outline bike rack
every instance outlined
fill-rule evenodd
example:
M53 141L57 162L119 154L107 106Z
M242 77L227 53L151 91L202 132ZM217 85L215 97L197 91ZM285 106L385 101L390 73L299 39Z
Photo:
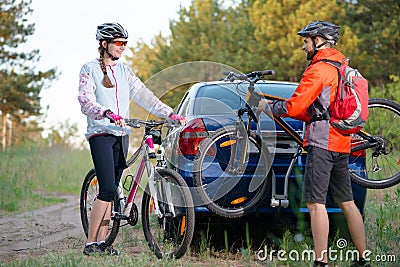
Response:
M289 207L288 192L288 180L297 159L300 154L301 154L302 150L300 146L299 146L297 150L294 154L284 179L284 190L283 194L277 194L276 191L276 177L277 176L273 175L272 180L272 195L270 205L272 207L281 207L285 208Z

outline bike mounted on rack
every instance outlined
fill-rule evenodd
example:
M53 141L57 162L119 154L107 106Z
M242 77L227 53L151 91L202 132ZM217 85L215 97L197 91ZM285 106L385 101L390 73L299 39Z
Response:
M244 164L253 163L268 167L271 160L265 151L267 146L263 142L260 131L259 116L256 112L260 98L271 100L285 100L285 98L263 93L255 92L254 87L258 80L263 80L265 75L270 75L274 73L271 69L264 71L255 71L248 74L238 74L233 72L225 73L226 77L222 80L232 82L237 79L239 83L247 82L248 86L245 106L237 110L235 114L237 119L233 125L220 128L208 136L201 144L193 164L193 182L196 187L197 194L210 211L221 216L231 218L241 217L254 210L269 188L272 192L270 207L289 207L288 190L288 181L297 160L301 159L303 139L300 133L295 130L283 118L266 113L296 144L296 148L291 157L289 167L284 178L283 192L278 195L277 178L269 173L264 176L264 181L260 181L260 175L254 175L254 179L258 180L259 188L253 190L251 196L238 201L232 197L231 191L225 196L221 195L221 188L234 188L232 180L239 181L238 173L249 176L249 169ZM354 141L351 147L351 153L365 158L363 167L354 170L349 168L351 180L355 183L367 188L381 189L400 183L400 149L397 144L400 141L393 125L400 117L400 104L384 99L369 99L369 107L370 116L365 128L353 136ZM210 178L206 170L209 165L219 169L220 179L216 177ZM254 130L250 126L253 120L258 127ZM229 157L226 161L221 155ZM248 115L244 121L244 114Z
M235 79L249 81L247 100L246 98L246 106L238 110L237 113L238 120L236 125L241 125L242 117L245 113L248 113L246 128L247 134L250 134L250 130L251 120L255 121L257 125L256 133L262 141L260 129L258 122L260 114L256 113L256 108L262 97L266 97L266 95L259 96L261 95L255 91L255 84L260 80L264 79L264 76L269 75L273 75L276 73L272 70L265 70L263 71L254 71L248 74L238 74L231 72L223 73L227 76L223 79L231 81ZM302 138L298 132L296 131L280 117L274 117L274 119L277 124L285 129L285 131L289 132L293 139L297 141L298 145L295 152L291 158L292 158L284 178L283 193L281 194L277 193L277 177L272 173L271 178L271 194L270 207L280 207L285 208L289 207L288 190L290 175L296 163L303 151L302 146ZM282 98L270 95L268 99L275 100L285 100ZM278 143L276 147L280 147Z

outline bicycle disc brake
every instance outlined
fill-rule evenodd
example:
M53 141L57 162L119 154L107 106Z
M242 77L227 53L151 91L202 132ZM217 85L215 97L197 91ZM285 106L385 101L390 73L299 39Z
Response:
M138 221L138 209L135 203L133 203L133 204L130 211L129 217L127 219L128 223L132 226L136 225Z

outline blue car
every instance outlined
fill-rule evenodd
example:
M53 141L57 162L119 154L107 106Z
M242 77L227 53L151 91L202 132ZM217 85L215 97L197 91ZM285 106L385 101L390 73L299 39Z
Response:
M178 171L186 181L189 186L193 186L193 161L202 141L209 135L222 127L232 125L238 119L234 112L242 106L247 92L247 84L238 82L215 81L213 82L202 82L192 85L182 99L178 108L177 113L186 117L189 122L181 129L175 129L167 135L170 140L164 148L167 159L172 168ZM285 176L294 155L299 147L279 126L275 125L273 132L270 126L272 121L265 113L260 116L261 134L267 143L271 137L274 143L275 153L272 165L274 176L271 189L253 212L239 219L226 219L213 213L199 201L195 190L192 191L195 204L196 220L198 224L205 223L223 223L227 225L247 221L287 225L284 227L301 227L302 223L308 221L308 210L301 202L303 175L307 154L304 150L294 164L293 170L288 178L288 184L287 191L284 190ZM297 87L296 83L272 81L258 81L255 88L260 92L285 98L289 98ZM344 216L341 210L328 197L326 206L329 216L333 219L331 225L332 229L339 229L345 232ZM367 190L353 183L353 195L357 206L363 215ZM359 153L350 158L350 168L359 169L365 164L365 155ZM302 136L305 126L303 122L289 118L284 118L287 123ZM238 193L239 198L243 193Z

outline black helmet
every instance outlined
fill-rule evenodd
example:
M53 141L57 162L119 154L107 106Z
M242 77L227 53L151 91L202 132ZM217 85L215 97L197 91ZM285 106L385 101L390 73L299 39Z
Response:
M329 22L321 21L314 21L309 24L302 29L302 30L298 32L299 35L303 37L314 37L319 36L325 39L333 45L336 45L337 42L339 37L339 32L340 26L334 24Z
M109 40L117 38L128 38L128 32L118 23L105 23L103 24L102 24L97 27L96 38L98 41L103 40Z

